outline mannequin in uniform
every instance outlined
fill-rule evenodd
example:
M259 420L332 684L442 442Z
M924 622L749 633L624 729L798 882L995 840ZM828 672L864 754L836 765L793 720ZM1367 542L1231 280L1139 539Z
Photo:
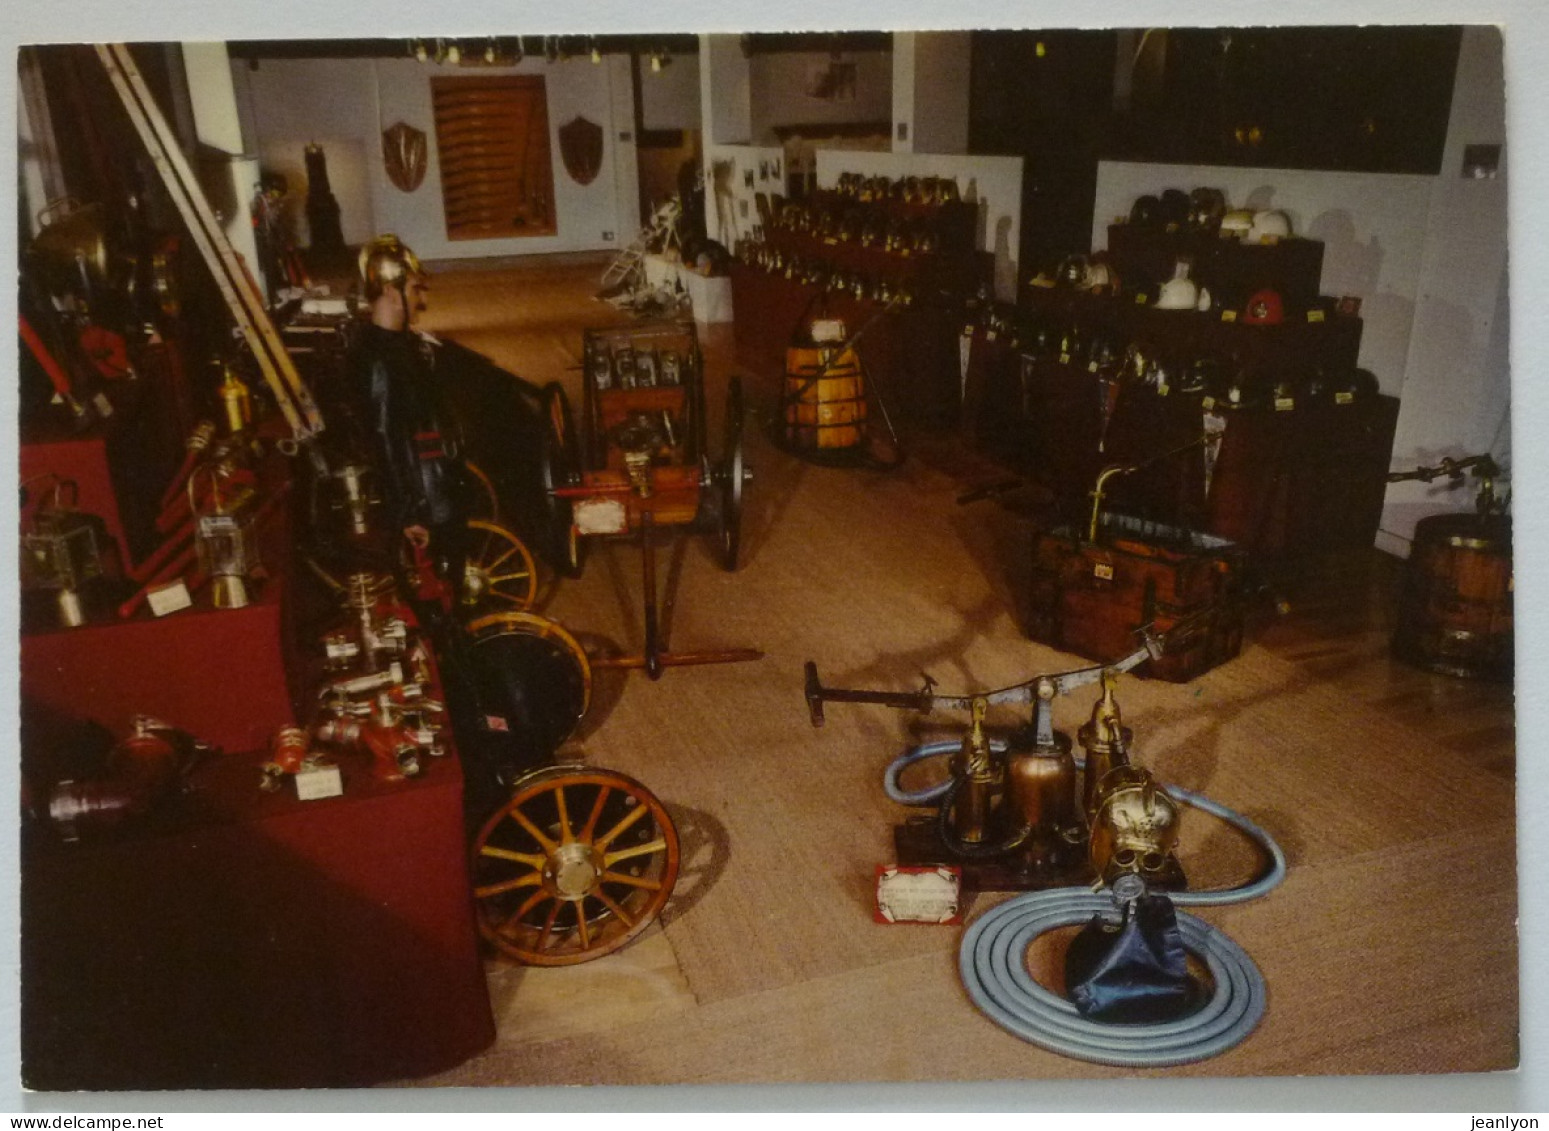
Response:
M461 441L438 367L437 342L413 328L429 290L428 278L416 255L394 235L382 235L363 246L358 262L370 319L361 329L350 356L351 381L377 461L388 523L416 548L429 553L440 577L456 591L461 581L469 514L467 480Z

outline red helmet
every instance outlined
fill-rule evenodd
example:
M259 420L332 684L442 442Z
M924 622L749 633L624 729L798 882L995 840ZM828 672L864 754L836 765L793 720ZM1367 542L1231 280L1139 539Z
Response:
M1276 291L1266 288L1255 293L1248 299L1242 321L1248 324L1259 325L1276 325L1284 322L1284 309L1282 299Z

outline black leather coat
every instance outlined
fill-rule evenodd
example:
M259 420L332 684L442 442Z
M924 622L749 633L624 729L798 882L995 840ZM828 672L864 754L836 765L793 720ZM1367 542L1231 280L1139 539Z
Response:
M361 329L351 354L351 381L373 443L387 513L399 529L417 525L430 529L465 522L468 514L463 445L444 385L448 375L438 371L436 345L416 333L388 331L369 323Z

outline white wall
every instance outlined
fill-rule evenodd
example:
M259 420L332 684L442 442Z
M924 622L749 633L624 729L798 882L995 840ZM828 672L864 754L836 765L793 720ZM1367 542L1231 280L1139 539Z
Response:
M802 124L840 124L892 120L892 56L890 51L843 52L842 60L856 64L855 99L837 102L808 96L807 91L812 74L827 67L833 57L829 52L771 52L749 58L750 140L764 145L776 141L775 127Z
M320 143L327 153L331 186L339 202L346 241L357 242L381 231L395 232L427 259L452 259L615 248L638 230L638 206L622 192L633 184L634 142L620 142L619 133L633 133L632 102L626 59L614 56L597 65L582 57L552 64L535 57L509 68L464 68L421 63L413 59L264 61L255 72L240 64L233 70L237 84L245 86L259 154L289 176L294 168L293 188L304 191L300 155L308 141ZM545 77L558 232L553 236L452 241L446 237L429 79L437 75L531 74ZM402 193L386 176L380 144L380 131L400 120L425 132L430 140L426 176L414 193ZM577 185L564 169L556 131L579 114L604 128L604 164L588 186ZM622 159L632 166L627 175L614 167ZM625 89L622 100L614 96L621 80Z
M642 124L648 130L697 130L701 128L701 71L698 54L674 55L659 73L650 70L648 59L642 59L640 89Z
M304 247L311 244L305 213L307 182L304 153L309 143L321 146L326 159L331 189L340 207L341 230L347 244L360 244L390 227L378 224L371 177L371 158L380 163L374 77L370 59L332 60L262 60L255 69L242 60L234 61L231 71L249 150L256 152L263 170L284 174L289 190L281 208L297 239ZM424 118L409 123L429 132L429 121ZM387 117L380 128L392 125L396 119Z
M935 176L955 178L965 199L979 203L978 249L996 253L994 281L996 297L1003 301L1016 301L1023 165L1021 157L961 156L915 153L821 150L817 153L818 187L835 188L840 173L853 172L869 177Z
M967 151L969 119L969 74L971 62L971 33L965 32L894 33L893 62L893 151L958 155ZM898 126L908 124L907 138L898 139Z
M1464 29L1442 167L1430 190L1428 223L1394 455L1396 469L1434 463L1439 457L1490 453L1504 466L1509 466L1509 361L1506 348L1507 327L1506 160L1501 39L1495 27ZM1416 521L1431 514L1470 509L1473 480L1468 491L1410 482L1392 484L1387 495L1379 547L1406 554ZM1465 145L1502 144L1501 170L1495 179L1471 179L1460 176Z
M1128 213L1137 196L1171 188L1220 187L1232 207L1277 208L1287 212L1294 233L1325 242L1321 293L1361 297L1363 329L1359 363L1377 375L1384 392L1401 396L1405 376L1434 178L1425 176L1357 174L1296 170L1100 162L1095 200L1092 247L1106 249L1108 224Z
M769 196L786 193L784 179L773 175L776 168L784 172L784 149L779 146L705 145L706 224L708 236L721 242L734 251L736 240L751 236L753 226L759 222L755 204L755 193L762 192ZM716 162L731 161L731 174L724 184L728 190L718 202L714 169ZM748 188L745 183L745 171L754 172L754 188Z
M749 144L753 139L752 129L749 61L742 51L740 36L723 34L700 36L701 98L706 150L712 145L741 146Z

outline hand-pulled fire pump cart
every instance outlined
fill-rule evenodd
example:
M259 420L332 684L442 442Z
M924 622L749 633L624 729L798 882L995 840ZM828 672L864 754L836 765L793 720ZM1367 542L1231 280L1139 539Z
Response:
M537 582L533 558L516 534L491 518L471 518L456 586L448 583L425 550L414 550L412 563L393 571L382 554L351 549L381 526L371 467L310 444L314 482L310 568L336 596L343 615L322 635L329 666L316 719L277 736L266 774L266 787L352 752L373 754L377 778L390 781L433 772L428 759L444 752L443 727L450 722L460 756L471 845L470 871L479 932L502 955L530 965L570 965L603 956L629 943L657 918L673 891L680 858L677 834L666 808L645 786L623 773L555 760L559 749L573 737L592 700L592 663L566 627L531 610ZM499 515L496 494L476 471L478 512Z
M693 323L668 322L586 330L584 338L584 386L579 430L562 388L553 383L543 391L549 429L542 468L550 506L551 541L568 549L560 569L579 577L587 538L638 537L642 552L645 640L640 655L594 659L596 665L645 669L653 680L667 667L758 659L762 653L747 649L686 652L666 652L658 617L654 532L659 527L686 527L711 533L723 569L734 572L739 564L744 489L752 476L743 455L743 394L740 378L732 376L727 390L721 456L713 461L709 453L703 361Z

